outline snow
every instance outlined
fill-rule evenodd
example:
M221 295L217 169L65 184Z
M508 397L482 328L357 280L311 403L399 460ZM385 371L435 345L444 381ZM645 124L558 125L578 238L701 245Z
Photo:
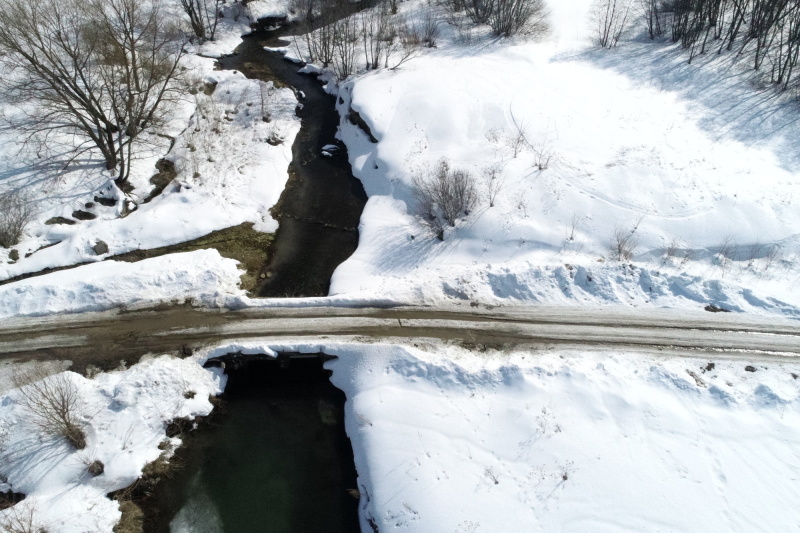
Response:
M87 437L87 447L80 451L74 450L61 439L41 433L20 401L19 390L13 389L0 395L0 436L5 437L0 444L0 472L8 482L5 488L0 482L0 491L10 488L28 495L25 500L0 514L23 516L31 509L37 526L59 533L110 532L120 517L117 503L106 497L108 493L128 486L139 477L143 466L159 457L165 447L161 443L166 440L172 449L181 443L178 438L168 439L164 435L168 422L175 418L207 415L213 409L208 395L217 395L224 389L225 377L216 370L204 370L196 360L164 357L146 359L127 370L99 374L92 380L71 372L64 374L75 386L79 394L83 424ZM86 472L87 465L96 460L102 461L106 470L94 478Z
M0 286L0 318L106 310L116 308L132 308L160 303L185 303L222 308L244 293L238 286L243 271L239 269L235 260L223 258L213 249L166 255L133 263L110 261L96 263Z
M496 39L483 27L472 28L469 42L447 23L437 45L397 69L363 73L337 84L327 70L309 63L300 70L318 74L340 98L341 136L354 170L370 197L361 220L359 250L333 274L330 303L385 301L432 305L467 303L644 306L697 310L710 303L736 312L797 317L800 312L797 270L800 218L793 201L798 197L797 105L753 84L749 73L730 55L697 57L690 66L676 45L639 38L636 31L614 51L593 48L587 0L549 2L551 31L537 38ZM154 137L152 150L134 163L132 181L138 201L147 195L155 161L164 155L177 166L178 178L159 197L122 217L123 198L92 158L68 168L58 180L41 178L41 165L30 154L20 158L13 133L5 132L0 140L0 191L21 188L36 200L37 216L17 250L21 258L15 262L0 249L0 280L48 268L100 261L120 253L178 243L248 221L261 231L274 231L278 225L269 213L285 185L293 140L299 128L296 96L288 89L276 90L232 72L213 70L213 58L231 52L249 30L249 20L229 4L215 41L193 48L186 60L196 91L179 107L164 133L176 139L172 150L162 137ZM442 157L473 174L479 186L479 207L446 232L441 243L416 215L411 180L428 172ZM45 305L33 305L36 313L108 308L128 297L110 286L91 304L91 293L48 310ZM89 209L98 218L71 226L42 224L52 216L70 217L75 209ZM631 260L619 261L610 250L616 233L636 241ZM252 2L248 8L258 17L286 12L285 2ZM244 299L229 281L217 283L237 305L263 306L275 303ZM344 117L356 109L379 141L376 145ZM413 0L399 5L409 19L436 7ZM501 187L493 206L489 206L486 174L495 172ZM115 199L116 206L84 208L97 195ZM261 121L261 94L269 94L271 123ZM282 50L290 60L304 50L302 40ZM38 290L29 281L15 287L18 295ZM91 249L100 240L110 249L100 257ZM536 166L542 154L552 156L547 169ZM513 148L519 129L529 141ZM285 139L278 147L264 142L275 135ZM322 154L333 154L335 145L325 145ZM216 83L212 96L203 92ZM25 307L11 302L6 309Z
M174 145L170 151L170 141L152 134L154 146L133 164L131 180L139 209L124 217L122 210L122 195L96 159L68 168L57 180L52 171L46 174L32 155L18 154L18 139L6 131L0 138L0 192L22 188L34 202L37 215L17 249L21 259L11 263L6 250L0 250L0 280L40 270L102 260L106 257L138 249L150 249L195 239L214 231L249 222L259 231L276 231L277 224L268 211L276 203L287 180L293 140L299 129L299 119L293 114L297 101L290 88L276 89L271 84L247 79L239 72L214 70L214 59L187 54L184 63L191 92L183 103L175 108L167 129L156 133L174 137ZM225 18L219 29L219 39L195 50L205 56L229 54L240 41L241 33L249 31L246 18L237 22ZM156 171L154 164L163 156L174 163L178 175L163 193L148 203L141 203L154 186L148 180ZM70 218L76 209L89 211L98 218L70 225L44 225L45 220L58 216ZM109 252L99 257L91 248L100 240L108 244ZM96 203L96 196L116 199L116 205L109 208ZM283 140L275 146L266 142L270 138ZM261 119L266 112L272 117L269 123ZM213 86L210 97L204 91ZM0 111L11 112L7 105Z
M361 531L384 530L477 532L484 531L778 531L800 520L796 506L800 432L800 382L794 377L800 369L797 361L677 357L669 354L628 351L525 350L476 352L418 339L412 345L333 343L329 341L250 341L219 346L204 352L208 357L231 352L273 354L278 351L337 354L338 359L325 364L333 372L331 381L346 393L345 424L353 446L359 478ZM751 363L757 371L744 370Z
M587 0L549 3L552 31L538 40L498 40L483 33L465 45L447 24L438 45L396 70L383 70L352 77L338 85L341 131L355 173L370 197L361 220L359 250L334 273L331 295L380 294L394 299L434 304L461 299L493 303L538 303L640 305L686 308L712 303L745 312L797 316L800 303L796 280L800 218L792 200L798 196L797 104L755 87L731 56L701 58L690 66L676 45L634 38L613 51L592 48ZM475 211L446 231L443 243L416 217L411 178L426 174L442 157L476 177L481 198ZM615 233L634 236L633 269L622 264L611 251ZM502 187L494 206L489 205L486 175L495 169ZM345 118L356 109L379 142L374 145L360 129ZM515 151L513 142L521 129L528 141ZM424 8L417 2L401 4L407 14ZM547 169L538 169L541 154L553 156Z
M6 487L29 495L15 510L33 509L38 523L56 532L110 531L119 516L116 504L104 495L132 483L146 463L158 458L167 422L175 417L204 415L212 410L207 398L224 390L225 376L199 366L209 358L232 352L274 355L279 351L336 354L337 359L327 362L333 384L346 393L345 423L353 448L359 478L361 530L402 528L409 531L664 531L777 531L800 521L797 506L800 429L800 363L790 358L675 356L667 352L558 349L467 350L456 345L418 339L386 343L301 339L277 341L253 339L203 348L190 358L149 357L132 367L87 378L68 372L64 375L78 385L89 446L79 453L30 425L17 390L0 383L0 435L4 440L2 472L7 479ZM100 459L106 471L95 479L85 474L86 463ZM176 531L191 531L188 509L182 510L173 525ZM217 523L217 517L204 513L206 525Z

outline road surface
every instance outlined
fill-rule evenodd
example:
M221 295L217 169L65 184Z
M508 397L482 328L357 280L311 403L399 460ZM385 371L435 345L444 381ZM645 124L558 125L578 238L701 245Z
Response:
M386 342L431 338L483 349L570 347L589 349L631 349L711 357L737 357L754 360L777 359L800 355L800 322L727 313L687 313L682 311L567 307L438 308L412 307L382 308L314 307L275 307L234 311L198 309L184 306L126 312L121 311L5 320L0 326L0 359L70 359L78 371L90 363L108 369L122 360L133 362L146 353L178 353L184 349L236 340L270 338L277 342L302 337L326 338L331 341Z

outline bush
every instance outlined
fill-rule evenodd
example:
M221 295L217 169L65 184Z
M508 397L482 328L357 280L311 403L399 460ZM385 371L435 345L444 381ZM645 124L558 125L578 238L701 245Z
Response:
M461 214L468 215L477 202L477 192L472 175L463 170L451 168L449 162L445 159L441 159L433 173L425 176L418 176L413 179L414 194L423 220L436 232L439 239L443 240L444 229L446 224L452 227Z
M9 512L0 516L0 532L5 533L45 533L46 529L37 524L35 509L32 505L24 506L24 503L11 508Z
M51 376L43 363L34 363L16 371L13 377L14 384L18 389L20 404L30 413L32 422L48 434L65 438L73 447L79 450L86 447L86 435L80 425L80 418L82 414L82 404L77 386L69 374L64 371Z
M0 247L8 248L17 244L20 240L27 224L31 221L33 215L33 211L30 203L22 193L18 192L11 192L0 195Z
M508 37L522 33L540 34L546 30L546 14L544 0L494 0L494 5L489 18L489 23L494 33L500 36Z
M635 250L638 244L635 234L635 228L630 230L617 227L610 244L610 249L612 258L618 261L629 261L634 255Z

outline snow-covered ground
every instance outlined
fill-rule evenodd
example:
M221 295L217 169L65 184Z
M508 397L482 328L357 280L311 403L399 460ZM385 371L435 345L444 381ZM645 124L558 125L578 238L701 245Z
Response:
M38 520L52 531L109 531L120 514L105 494L132 481L146 462L157 458L165 426L170 417L208 413L207 397L225 387L221 376L198 366L205 358L234 351L268 354L278 350L334 353L340 357L328 363L334 384L346 393L346 428L353 444L361 494L362 531L401 529L420 532L545 531L795 531L800 520L797 508L800 428L800 364L795 361L673 357L666 353L552 351L470 352L454 346L416 341L414 346L347 344L308 340L275 344L265 340L211 347L188 359L153 358L132 367L87 379L71 373L87 408L88 448L80 453L29 428L15 389L0 395L0 432L6 440L2 473L15 490L30 493L18 511L33 506ZM93 479L84 472L87 459L104 461L105 473ZM184 397L189 390L197 392L192 400Z
M99 374L91 380L70 371L62 375L73 384L79 400L75 408L87 437L86 449L77 451L60 438L40 431L20 398L19 389L7 390L9 372L0 372L0 416L0 493L10 489L27 494L25 500L0 514L0 530L4 531L8 521L33 519L30 525L55 533L110 532L120 518L118 503L106 497L108 493L127 487L139 477L144 466L180 444L180 439L165 437L166 425L175 418L207 415L213 409L208 397L217 395L224 389L225 377L219 371L203 369L196 360L165 357L147 359L127 370ZM86 469L95 461L103 462L104 472L94 477ZM39 531L39 529L10 529L6 531Z
M38 163L35 154L22 150L13 131L4 130L0 136L0 192L21 189L34 204L37 215L17 249L20 260L11 261L8 250L0 248L0 280L43 269L101 260L105 257L137 249L147 249L179 243L246 222L252 222L258 231L275 231L277 224L268 211L277 202L288 178L287 169L292 157L291 147L300 124L294 112L297 101L292 89L276 89L270 84L247 79L239 72L214 70L214 57L231 52L241 41L241 35L249 31L249 20L243 16L237 20L222 19L218 40L193 51L208 57L189 54L185 56L187 92L182 103L174 108L167 129L149 134L150 144L133 163L130 181L135 188L133 194L140 207L132 213L122 217L125 198L111 182L113 176L104 170L100 159L83 160L58 174ZM174 163L177 176L164 192L148 203L141 203L154 187L148 180L157 172L155 165L162 156ZM75 220L71 214L77 210L87 211L97 218L78 222L74 224L45 224L52 216ZM117 200L114 206L99 205L95 196ZM107 251L98 254L93 248L100 240L107 244ZM14 113L13 109L0 103L0 113ZM270 122L262 120L268 113Z
M797 102L751 84L751 75L729 55L703 57L688 65L685 53L670 43L631 38L612 51L592 47L587 0L548 2L552 32L536 40L501 40L475 29L472 41L465 44L453 27L444 23L438 45L395 71L382 70L354 77L338 85L342 130L353 168L370 197L362 219L359 249L334 275L331 294L373 294L428 303L457 299L497 303L512 302L637 305L696 308L710 302L738 311L798 316L800 296L797 290L800 219L795 203L798 197ZM443 243L415 215L412 178L430 172L441 158L474 175L481 197L474 212L446 230ZM616 235L632 236L631 259L620 262L612 250ZM358 112L379 142L372 144L362 130L345 119L351 108ZM500 191L490 207L488 178L493 172ZM408 14L428 7L411 1L402 5ZM539 160L549 157L547 169L539 169ZM515 143L522 132L527 142Z
M430 304L463 302L627 305L698 309L710 303L741 312L799 317L798 269L800 216L795 206L798 195L797 104L751 83L751 74L730 55L697 57L690 66L678 45L641 38L638 27L614 50L593 47L588 0L548 2L550 32L535 39L496 39L483 27L471 27L469 41L464 32L443 21L438 44L396 70L371 71L327 87L340 95L341 137L346 142L355 175L363 182L370 198L362 217L359 250L334 273L330 292L339 301L387 301ZM164 155L176 164L178 177L165 193L122 219L123 200L95 160L71 167L57 180L45 179L31 160L17 155L15 140L8 131L0 141L0 191L22 187L36 202L38 215L18 249L21 259L15 262L0 248L0 280L46 268L96 261L117 253L177 243L247 221L268 232L277 226L269 213L286 182L291 143L298 129L291 90L272 91L233 72L213 71L213 59L187 55L197 91L178 107L167 135L177 138L173 149L159 136L151 153L135 163L132 181L140 198L148 194L155 161ZM474 175L481 196L476 209L438 240L418 216L411 184L413 177L427 174L442 158ZM212 58L231 51L248 30L246 18L225 18L215 41L195 50ZM88 208L99 218L70 225L43 225L51 216L69 216L99 194L117 198L116 206ZM60 304L52 312L104 308L127 297L122 292L108 298L104 292L94 305L86 298ZM9 287L4 294L33 294L41 285L59 286L64 277L41 282L23 281ZM283 0L271 0L249 5L256 17L287 12ZM439 7L415 0L399 4L408 19ZM356 109L379 141L376 145L345 118ZM629 237L631 258L620 262L613 252L615 237ZM216 285L241 305L264 305L244 299L228 280ZM127 267L128 286L149 275L148 264ZM261 122L261 89L270 96L273 122ZM161 301L162 292L141 292L139 300ZM490 175L498 192L491 208L489 202ZM219 259L211 266L195 263L201 270L223 270ZM209 81L218 83L211 97L201 91ZM285 137L277 147L265 142L272 134ZM99 255L92 249L101 240L110 250ZM29 308L45 314L48 306L41 302ZM92 274L80 266L72 280ZM303 52L300 38L287 54ZM550 156L546 170L536 163Z
M331 364L333 382L347 393L346 424L354 446L362 499L362 531L370 531L370 521L381 531L449 532L554 531L795 531L800 523L797 508L800 429L800 366L796 362L757 364L755 373L745 371L746 361L700 360L615 352L609 353L548 352L481 355L433 346L422 350L384 346L332 349L342 357Z

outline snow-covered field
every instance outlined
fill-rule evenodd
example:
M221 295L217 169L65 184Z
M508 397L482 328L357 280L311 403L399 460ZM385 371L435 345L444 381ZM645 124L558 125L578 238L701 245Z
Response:
M587 0L549 2L551 33L537 40L500 40L480 31L465 45L451 26L444 24L438 46L395 71L383 70L350 79L338 87L342 117L355 108L380 142L372 144L362 130L343 118L341 134L347 144L355 175L363 181L370 198L362 218L361 239L356 254L336 271L332 294L378 293L391 297L431 303L455 299L494 302L598 303L696 308L710 302L739 311L797 316L800 297L796 290L800 218L798 214L797 103L768 89L754 89L749 73L727 56L711 55L688 65L684 53L671 43L632 39L609 51L592 47ZM414 176L428 174L441 158L473 174L481 196L476 211L446 230L442 243L419 220L411 182ZM632 236L631 259L622 261L611 251L616 235ZM500 191L490 207L488 178L493 172ZM405 10L419 9L419 3L407 3ZM549 157L546 170L538 162Z
M119 516L116 505L104 495L133 481L145 463L157 458L167 420L209 412L208 395L223 390L222 376L198 366L205 358L233 351L258 354L281 350L335 353L340 359L329 362L333 383L347 393L346 427L353 444L359 479L362 531L401 529L420 532L559 531L795 531L800 521L797 508L800 428L800 364L791 360L762 362L743 360L699 359L631 352L524 351L475 353L451 346L418 341L415 346L317 343L313 341L277 344L252 341L209 348L189 359L153 358L132 367L87 379L72 373L87 411L88 447L79 453L31 428L15 389L0 395L0 434L5 438L2 473L14 489L30 494L16 510L34 509L38 523L55 532L109 531ZM103 460L106 472L92 479L84 469L92 460Z

